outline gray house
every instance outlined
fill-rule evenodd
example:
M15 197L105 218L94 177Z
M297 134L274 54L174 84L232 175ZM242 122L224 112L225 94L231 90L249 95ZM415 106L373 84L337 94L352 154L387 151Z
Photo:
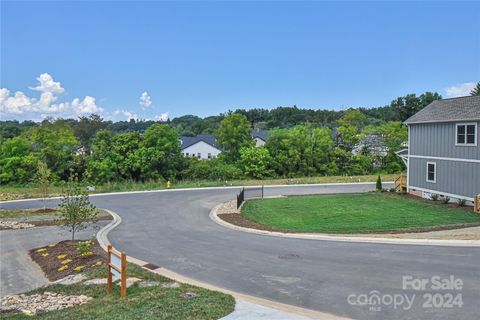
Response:
M408 126L409 133L408 150L404 158L408 167L407 180L407 190L427 198L434 194L447 196L453 199L462 199L473 201L474 196L480 193L480 96L465 97L439 100L435 101L405 121Z

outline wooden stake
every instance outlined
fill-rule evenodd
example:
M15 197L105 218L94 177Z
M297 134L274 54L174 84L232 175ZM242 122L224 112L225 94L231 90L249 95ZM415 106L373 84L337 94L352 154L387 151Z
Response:
M107 291L110 292L112 291L112 282L113 284L112 278L112 274L110 269L111 257L112 245L108 245L107 250L108 251L107 258L107 271L108 275L107 282Z
M126 258L126 254L122 252L121 257L121 297L124 298L125 298L127 293L126 290L126 265L127 263Z

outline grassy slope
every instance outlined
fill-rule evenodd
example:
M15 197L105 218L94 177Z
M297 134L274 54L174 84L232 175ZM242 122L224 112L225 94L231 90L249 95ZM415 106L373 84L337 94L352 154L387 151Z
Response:
M155 287L141 288L135 285L127 289L127 299L120 299L119 286L115 285L112 294L106 293L106 285L87 286L79 284L69 286L53 285L30 292L39 293L47 291L65 294L84 295L95 298L86 304L67 309L40 314L34 317L30 317L20 314L9 317L2 315L2 319L80 319L84 320L91 319L97 319L102 320L111 319L218 319L233 311L235 303L233 297L225 294L183 284L179 288L173 289L163 288L159 286ZM127 269L128 277L137 277L147 281L170 282L170 280L145 270L137 266L130 264ZM87 273L89 278L107 277L105 268L100 268ZM191 300L179 296L187 292L194 292L199 295Z
M377 180L377 175L367 175L363 176L332 176L312 177L285 179L249 180L217 181L180 181L172 184L172 188L206 187L225 186L255 185L292 184L324 183L357 182L373 182ZM95 194L96 193L147 190L162 189L166 188L165 182L161 181L139 182L122 182L112 183L96 186ZM0 201L19 199L42 197L37 187L33 186L2 186L0 193ZM56 196L61 195L62 187L55 186L50 189L50 196ZM393 181L399 174L382 175L383 181Z
M461 224L480 224L480 215L460 209L448 207L439 203L432 203L414 198L384 193L366 193L363 194L306 196L246 201L242 209L242 213L246 218L261 224L281 229L303 232L348 233L359 233L414 230L419 228L434 227Z

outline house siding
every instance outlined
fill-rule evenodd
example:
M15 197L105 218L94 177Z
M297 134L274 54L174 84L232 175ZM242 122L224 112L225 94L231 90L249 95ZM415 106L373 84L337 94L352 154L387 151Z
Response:
M208 153L211 153L212 158L218 156L221 152L222 151L214 147L209 144L202 141L200 141L182 150L182 153L185 155L191 156L193 155L196 157L199 152L201 154L200 158L203 159L208 159Z
M460 122L435 123L421 124L410 124L410 155L456 158L480 160L480 135L478 131L480 131L480 125L479 121L464 121ZM456 123L467 123L477 123L477 146L456 146Z
M411 189L419 188L432 190L436 191L440 194L445 193L466 197L471 199L475 195L480 193L480 163L455 161L432 159L427 159L409 158L409 184ZM426 181L427 162L436 162L436 183Z

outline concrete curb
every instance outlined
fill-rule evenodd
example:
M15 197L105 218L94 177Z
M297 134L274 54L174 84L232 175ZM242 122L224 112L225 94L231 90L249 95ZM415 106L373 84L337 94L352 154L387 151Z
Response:
M268 236L309 240L334 241L365 243L388 244L413 245L441 246L480 247L480 240L448 240L426 239L404 239L382 238L372 237L338 236L326 234L296 233L291 233L275 232L248 228L235 225L225 221L218 217L217 211L221 204L219 204L212 209L209 216L214 222L224 227L239 231Z
M127 255L127 261L135 264L145 269L178 282L192 285L204 288L210 290L216 291L231 295L236 299L243 300L255 304L287 312L296 314L315 319L332 320L349 319L335 315L281 303L249 295L244 294L219 287L184 276L162 267L159 267L153 270L144 266L150 263ZM108 233L120 224L122 220L120 216L111 210L103 209L113 216L113 220L106 226L101 229L97 234L97 239L101 247L106 250L107 246L111 244L108 238Z
M259 187L262 185L252 185L242 186L230 186L208 187L190 188L168 189L156 189L152 190L132 191L119 192L101 193L97 193L89 194L90 197L119 195L130 194L152 193L167 192L179 192L184 191L207 190L236 189L242 188L255 187ZM333 186L356 185L375 185L375 182L351 182L347 183L327 183L305 184L296 184L274 185L264 185L265 188L300 187L306 187L310 186L314 187L323 186ZM10 200L4 201L0 201L0 204L9 203L21 202L34 201L42 200L42 198L30 198L26 199ZM49 200L62 199L58 196L56 197L50 197L46 199ZM392 181L385 181L384 184L395 183Z

